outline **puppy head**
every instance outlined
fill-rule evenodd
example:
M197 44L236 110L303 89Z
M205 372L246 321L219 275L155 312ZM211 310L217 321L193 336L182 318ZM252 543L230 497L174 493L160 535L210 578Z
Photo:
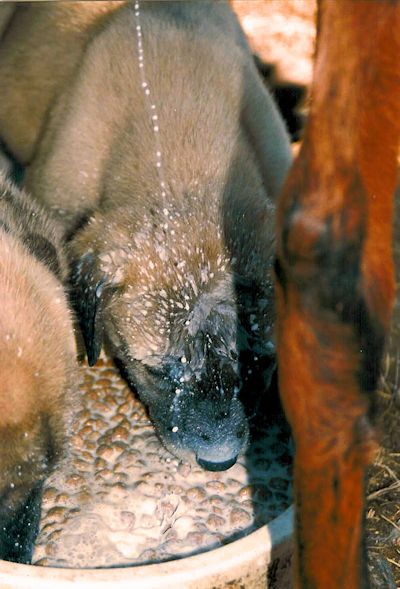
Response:
M164 245L162 255L155 255L154 240L144 239L140 248L123 248L98 254L92 251L82 256L76 264L72 277L76 303L88 352L89 363L94 365L100 352L104 336L110 341L114 355L121 361L128 379L136 388L140 397L147 406L159 437L172 453L185 460L195 460L208 470L222 470L232 466L248 441L248 426L244 410L239 397L240 386L238 352L239 325L232 274L227 259L210 243L192 249L189 256ZM175 250L166 260L165 251Z
M166 320L160 325L171 325L165 328L165 338L157 352L152 350L140 360L133 358L125 340L125 352L120 355L129 378L138 390L164 443L176 456L189 461L194 459L207 470L223 470L232 466L246 445L248 436L248 425L242 404L239 399L240 385L238 357L238 334L237 315L232 294L225 278L208 292L201 294L190 308L176 316L160 314ZM153 320L157 317L156 301Z

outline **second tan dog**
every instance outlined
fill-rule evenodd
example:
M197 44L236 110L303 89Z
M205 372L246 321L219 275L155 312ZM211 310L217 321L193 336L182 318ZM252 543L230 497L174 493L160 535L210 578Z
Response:
M5 25L0 45L0 75L4 82L0 89L0 135L12 155L28 166L27 187L57 213L73 236L71 246L73 290L91 364L96 361L105 337L149 411L160 436L174 454L213 470L229 468L246 445L248 426L240 396L240 376L265 364L267 381L274 367L272 332L274 317L270 271L274 238L274 201L292 161L288 137L278 111L258 76L252 56L236 18L225 2L144 2L140 3L84 2L21 4ZM252 368L240 364L244 350L251 358Z
M39 488L40 484L54 465L65 453L65 444L76 385L76 355L72 320L62 282L66 277L67 266L61 243L61 231L45 212L4 178L0 172L0 471L0 557L25 561L29 559L30 544L35 532L31 514L25 513L25 504ZM32 512L32 502L29 507Z

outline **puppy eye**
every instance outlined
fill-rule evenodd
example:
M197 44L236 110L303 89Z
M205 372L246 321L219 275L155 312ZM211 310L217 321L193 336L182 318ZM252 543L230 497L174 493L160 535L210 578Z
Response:
M238 439L242 439L244 437L245 433L245 432L244 428L240 428L236 433L236 435Z
M221 420L225 418L229 417L229 413L227 411L223 411L216 415L217 419L221 419Z
M162 368L153 366L146 365L145 368L148 374L149 374L154 377L158 378L162 378L166 376L165 372Z

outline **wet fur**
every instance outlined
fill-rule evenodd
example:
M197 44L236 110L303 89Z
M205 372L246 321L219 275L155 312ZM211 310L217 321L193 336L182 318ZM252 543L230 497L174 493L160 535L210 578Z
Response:
M95 362L105 339L147 405L161 439L180 457L227 465L246 446L247 424L239 396L241 351L251 347L256 358L269 358L269 374L274 369L272 331L274 316L270 272L274 238L275 197L282 185L291 161L288 137L275 106L263 86L236 18L225 3L143 2L141 8L146 74L157 108L167 196L163 201L155 165L156 146L139 74L133 7L100 2L92 3L52 3L18 8L0 44L0 73L8 82L0 91L0 135L10 151L28 166L27 187L58 214L71 234L72 284L91 363ZM18 126L11 121L11 113L18 112Z
M67 276L66 261L61 247L60 234L56 224L34 203L0 174L0 383L0 557L24 561L29 560L38 506L34 499L40 497L40 484L64 453L64 445L74 392L75 345L71 317L61 280Z

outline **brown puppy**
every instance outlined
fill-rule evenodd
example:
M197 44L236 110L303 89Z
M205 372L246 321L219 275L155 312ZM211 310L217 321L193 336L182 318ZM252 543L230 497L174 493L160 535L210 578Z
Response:
M270 269L273 252L274 201L291 162L288 137L275 106L259 78L252 57L235 16L224 2L203 2L77 3L69 2L19 6L4 34L0 49L0 74L5 81L0 90L0 133L9 150L29 167L27 184L33 193L56 211L74 235L71 246L75 296L91 364L96 361L105 337L147 406L160 436L175 454L186 459L196 458L203 467L216 470L230 467L247 443L247 423L240 397L240 359L250 347L252 362L265 364L267 381L274 366L272 337L273 311Z
M71 317L61 281L66 275L66 265L60 244L60 233L56 226L43 211L0 174L0 417L0 557L29 560L29 546L24 544L23 531L18 529L16 517L21 518L20 526L32 526L28 538L34 533L33 523L22 516L25 504L48 473L54 462L62 456L64 440L73 397L75 358L75 346Z

